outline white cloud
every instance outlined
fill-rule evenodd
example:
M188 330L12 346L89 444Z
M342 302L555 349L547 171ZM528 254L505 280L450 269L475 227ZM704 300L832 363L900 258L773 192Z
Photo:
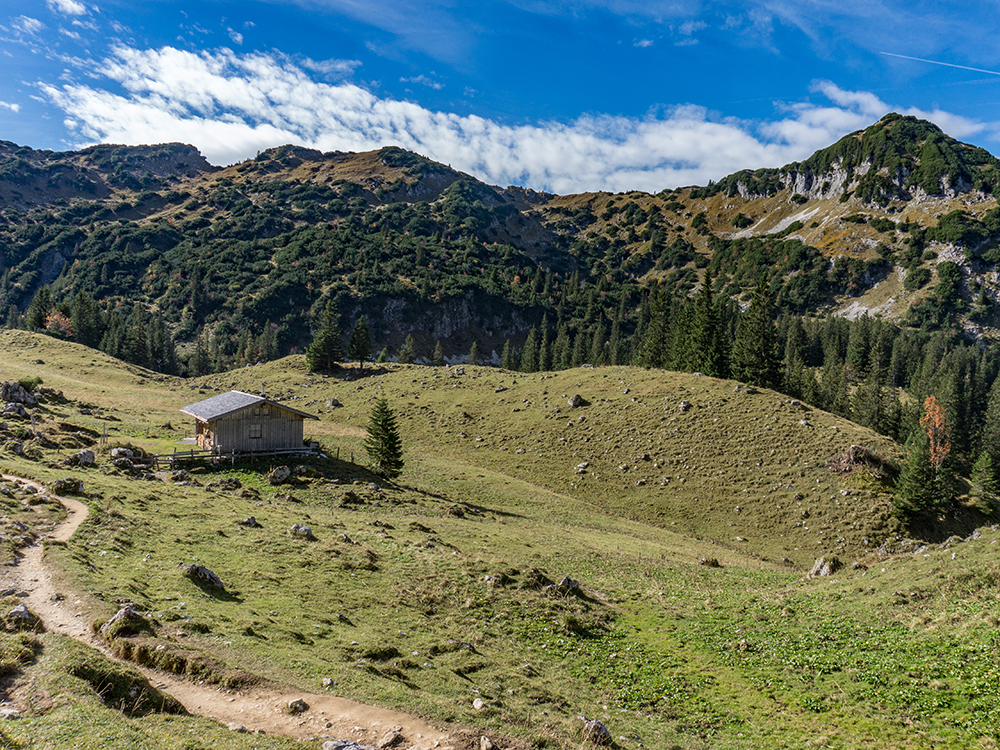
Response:
M81 3L74 0L47 0L46 4L52 11L68 15L85 15L88 9Z
M243 45L243 36L241 33L237 32L231 28L227 29L227 30L230 37L233 42L238 45Z
M125 93L116 93L93 84L40 84L45 95L76 123L72 133L79 142L155 143L181 140L196 145L212 163L228 164L253 156L258 150L290 142L325 150L369 150L393 143L449 164L493 184L515 184L562 193L592 190L658 190L679 185L703 184L740 169L779 165L803 159L849 132L862 128L894 108L869 93L844 90L829 82L816 83L813 92L822 102L805 101L779 105L778 118L764 123L718 118L699 106L683 105L647 118L584 116L570 122L542 122L513 126L478 117L431 111L415 103L382 98L354 84L315 81L303 67L284 56L258 53L239 55L229 50L195 53L169 48L148 51L119 46L111 58L90 65L89 78L108 77ZM935 121L957 137L983 131L988 125L944 112L907 111Z
M0 101L0 108L7 109L17 114L20 110L20 105L13 103L9 103L4 101Z
M80 34L76 32L64 28L60 28L59 31L62 34L79 42L82 38Z
M634 42L634 46L641 48L647 48L653 46L654 42L648 39L642 39Z
M27 16L21 15L14 21L13 26L18 29L26 33L32 34L36 34L45 28L45 24L38 20Z
M331 77L345 77L351 75L356 68L362 65L361 60L353 60L331 59L318 61L308 58L304 58L300 61L304 67L315 72Z
M416 83L430 88L436 90L444 89L445 85L422 74L415 77L405 78L400 78L400 82L407 82Z

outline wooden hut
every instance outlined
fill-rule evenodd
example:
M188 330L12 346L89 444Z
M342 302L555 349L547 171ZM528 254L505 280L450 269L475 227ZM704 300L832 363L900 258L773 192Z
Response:
M181 412L195 418L197 427L196 436L197 443L200 448L221 453L238 453L303 449L304 420L318 417L269 400L265 397L237 391L231 391L181 408Z

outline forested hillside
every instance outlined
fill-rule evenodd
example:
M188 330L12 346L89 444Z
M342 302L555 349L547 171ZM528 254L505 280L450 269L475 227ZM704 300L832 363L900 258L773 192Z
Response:
M292 146L271 149L243 163L216 170L189 146L100 146L58 154L0 143L0 306L9 327L25 327L93 346L122 359L168 373L205 374L276 358L307 347L327 307L344 343L362 319L365 344L352 350L408 361L482 360L526 371L609 364L631 364L701 372L774 387L900 439L914 433L927 395L944 403L958 463L965 469L1000 443L987 414L999 364L990 342L996 337L1000 215L995 196L999 162L985 151L957 142L928 122L892 114L797 164L736 174L710 186L638 193L557 196L490 185L395 146L368 153L322 153Z

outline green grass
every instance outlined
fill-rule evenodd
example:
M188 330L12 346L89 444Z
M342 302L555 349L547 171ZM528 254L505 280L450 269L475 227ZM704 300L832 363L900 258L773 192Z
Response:
M799 747L988 747L998 739L995 653L1000 572L993 558L1000 535L986 527L978 539L890 557L875 551L899 532L889 514L889 493L879 481L837 477L824 467L829 457L856 442L897 456L897 447L854 425L766 391L747 393L730 382L677 374L607 368L529 377L482 368L446 369L394 366L388 375L352 382L309 376L298 358L202 379L206 384L295 395L291 405L322 416L309 426L329 455L294 484L272 487L261 479L271 463L190 471L195 484L138 480L99 468L73 471L55 465L64 449L47 447L37 462L5 454L4 465L46 481L65 474L83 477L92 515L68 543L47 545L46 554L99 623L127 599L145 613L151 632L111 640L117 652L148 663L169 659L177 670L233 686L264 678L316 691L327 676L337 693L447 721L525 738L539 746L572 747L579 743L579 715L604 720L614 735L650 747L710 748ZM56 439L56 421L82 423L81 401L123 420L109 424L110 437L155 450L164 438L142 436L168 421L184 433L174 410L205 395L149 378L130 391L139 374L110 365L99 382L65 377L89 351L39 338L46 364L34 370L71 399L41 425ZM40 712L23 725L44 738L76 730L96 747L115 746L110 736L156 737L180 747L196 720L155 715L140 719L92 707ZM400 418L407 464L398 486L383 485L356 464L371 402L385 394ZM50 646L45 635L41 659L11 641L9 669L37 682ZM835 554L860 564L821 581L802 578L815 558ZM217 572L226 591L203 589L184 576L178 564L196 561ZM565 574L580 581L583 598L533 587L540 575L557 583ZM26 347L4 378L30 375L40 348ZM293 538L288 531L295 522L311 526L315 541ZM238 478L244 490L210 489L224 478ZM67 703L83 701L84 687L66 686ZM565 401L576 392L592 403L574 411ZM717 558L721 568L698 565L700 557ZM263 528L239 525L252 514ZM332 396L346 406L325 409Z

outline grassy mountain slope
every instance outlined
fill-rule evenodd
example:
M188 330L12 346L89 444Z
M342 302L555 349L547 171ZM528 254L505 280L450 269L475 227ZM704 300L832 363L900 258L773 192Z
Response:
M3 449L3 467L47 480L70 475L82 478L93 515L69 544L47 548L90 618L105 619L126 599L148 613L152 633L111 643L121 653L176 654L204 665L203 678L247 685L256 674L315 690L325 676L336 680L335 691L556 748L579 744L579 714L606 722L621 746L716 748L802 745L924 747L963 746L994 737L999 701L990 646L997 624L991 604L998 587L988 560L996 531L898 556L874 550L894 534L880 482L831 474L825 461L850 444L863 443L895 457L895 448L862 429L769 392L750 393L704 377L612 368L527 376L489 369L398 366L352 381L310 376L296 357L190 382L104 361L75 345L9 330L0 334L5 356L0 378L40 376L70 400L43 404L38 427L45 439L27 447L32 460ZM315 462L292 485L267 485L258 466L192 472L188 483L134 479L99 453L99 469L63 468L73 435L107 426L110 439L164 452L191 429L176 409L229 387L258 390L262 383L269 394L322 417L309 427L331 458ZM358 464L368 411L375 396L387 396L400 419L408 463L399 487L382 486ZM28 720L3 727L5 739L26 745L60 721L108 728L98 746L136 721L94 709L38 710ZM196 559L224 578L226 595L199 590L176 567ZM816 556L832 554L861 563L829 579L806 580L802 574ZM566 574L580 581L583 597L560 595L533 587L544 576L556 583ZM197 725L155 720L167 742L181 742ZM42 679L43 662L28 660L14 670L22 684ZM288 534L293 522L311 525L316 541L297 540ZM565 400L578 392L591 403L571 410ZM257 530L239 525L249 514L263 525ZM722 567L698 565L699 558L716 558ZM238 478L243 491L218 483ZM4 514L21 507L8 498Z

